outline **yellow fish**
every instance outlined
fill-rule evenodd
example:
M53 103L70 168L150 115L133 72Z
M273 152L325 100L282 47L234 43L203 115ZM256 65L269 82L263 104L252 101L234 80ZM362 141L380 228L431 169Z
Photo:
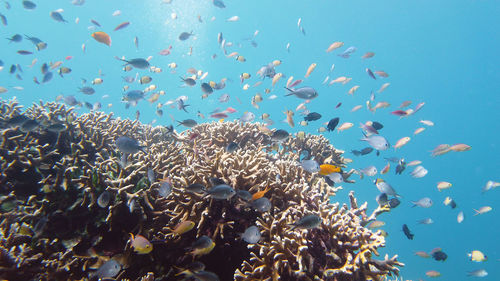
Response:
M487 260L487 256L482 253L483 252L477 250L473 250L472 252L468 254L469 257L471 261L478 262L488 261Z
M345 44L342 42L338 41L333 43L327 48L326 52L330 52L334 50L343 46Z
M283 75L282 73L278 73L274 75L272 81L272 86L274 86L280 79Z
M337 166L329 164L322 164L321 166L320 164L320 169L319 174L325 176L330 174L335 173L341 172L341 168Z
M308 68L306 74L305 73L305 78L309 77L309 76L315 68L317 65L316 63L312 63Z
M135 236L131 233L129 233L131 237L130 239L131 243L131 246L137 254L147 254L151 252L153 248L153 246L149 241L148 239L140 235Z
M266 187L264 190L260 191L257 192L252 195L252 200L256 200L263 197L270 189L269 187Z
M194 259L197 256L202 256L207 254L211 252L215 246L215 242L212 241L212 242L209 246L205 248L195 249L190 252L193 256Z
M452 185L451 183L443 181L439 182L438 181L437 186L438 190L441 191L444 189L447 189L451 187Z
M178 235L181 235L193 229L195 225L196 224L192 221L188 220L184 221L183 221L176 225L176 227L171 231L174 233Z

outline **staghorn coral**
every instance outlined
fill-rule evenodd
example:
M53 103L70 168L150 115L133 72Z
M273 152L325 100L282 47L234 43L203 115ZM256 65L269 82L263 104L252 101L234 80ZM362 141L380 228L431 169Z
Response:
M329 184L322 175L306 173L299 164L300 158L313 156L322 163L330 163L345 167L341 151L336 149L322 136L300 134L276 145L260 124L235 122L205 123L179 134L166 128L143 125L138 121L122 120L101 112L93 112L79 116L71 108L55 103L36 103L23 112L17 101L0 101L0 128L2 132L0 147L0 205L2 222L0 226L0 277L8 279L66 280L95 279L96 269L111 258L119 260L123 268L115 279L150 280L154 276L163 280L176 280L173 268L185 266L194 259L185 249L200 235L209 235L217 245L209 255L195 258L204 262L209 270L217 273L222 280L382 280L388 275L397 274L400 263L396 258L374 259L378 254L377 249L385 245L384 237L363 227L388 208L379 207L368 216L366 203L359 207L352 192L350 196L351 207L329 202L341 187ZM235 197L230 200L213 200L203 194L186 193L185 186L195 183L211 186L211 178L221 179L238 190L246 190L252 193L269 189L265 195L273 203L270 212L258 213L242 200ZM122 156L117 150L113 141L121 135L137 139L148 152ZM140 234L154 242L154 250L148 255L136 255L128 244L128 233ZM311 212L320 216L323 223L316 229L290 231L290 224ZM8 124L9 119L21 114L39 122L41 126L26 133ZM249 245L237 238L239 233L252 224L257 224L263 235L258 243ZM172 229L179 223L188 220L195 222L195 229L180 236L172 234ZM167 180L173 189L167 197L160 196L159 188ZM98 198L105 191L111 195L108 205L98 204ZM64 124L65 130L55 132L45 129L52 124ZM239 148L231 154L224 149L231 142L239 143ZM148 170L154 171L157 181L148 179ZM343 173L346 180L351 173Z

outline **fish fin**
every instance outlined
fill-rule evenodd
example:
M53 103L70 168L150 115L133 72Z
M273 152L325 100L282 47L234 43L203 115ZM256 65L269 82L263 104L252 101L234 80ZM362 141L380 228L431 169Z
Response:
M476 216L480 214L480 211L475 209L473 209L476 213L472 216Z

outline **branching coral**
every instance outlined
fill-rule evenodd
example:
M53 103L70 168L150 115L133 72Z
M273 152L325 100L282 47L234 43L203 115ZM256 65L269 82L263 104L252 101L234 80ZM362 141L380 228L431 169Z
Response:
M10 279L64 280L73 279L91 279L98 276L97 269L112 258L121 261L119 273L109 277L148 280L153 276L174 281L173 268L184 266L195 259L203 261L209 270L217 273L221 279L256 280L382 280L385 276L398 273L397 256L380 260L373 258L385 244L384 237L363 227L387 209L378 208L368 216L366 203L359 207L352 192L350 196L351 206L329 203L340 187L327 182L323 176L303 170L299 160L312 157L322 163L330 163L346 168L341 151L336 149L322 136L299 134L277 144L259 124L234 122L205 123L179 134L165 127L154 127L100 112L93 112L79 116L71 108L55 103L36 103L25 111L14 101L0 101L2 139L0 145L0 205L2 222L0 226L0 277ZM198 183L210 189L215 178L223 181L238 191L248 191L253 194L266 190L272 206L268 212L259 212L248 202L236 197L226 200L216 200L203 193L186 192L187 185ZM207 256L196 257L185 250L201 235L211 236L216 246ZM153 242L155 249L148 255L134 254L129 242L129 233L139 234ZM115 140L122 135L138 140L146 151L124 156L115 145ZM307 230L291 229L290 225L307 214L317 214L322 221L319 227ZM257 225L263 235L258 243L248 245L237 236L251 225ZM39 126L27 131L12 123L13 117L21 115L37 121ZM194 230L183 233L173 233L177 224L187 221L194 221ZM226 148L232 141L240 147L229 153ZM57 130L48 129L55 124L64 124ZM105 200L100 197L104 193L110 197ZM345 180L351 174L343 172Z

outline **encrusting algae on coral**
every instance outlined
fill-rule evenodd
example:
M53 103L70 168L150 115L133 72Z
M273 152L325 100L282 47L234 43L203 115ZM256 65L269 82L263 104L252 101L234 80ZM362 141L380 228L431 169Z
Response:
M0 127L2 134L0 145L0 217L0 277L9 280L93 280L97 278L143 280L178 280L178 274L193 278L217 278L229 280L384 280L388 276L399 275L397 256L377 260L378 248L386 246L382 231L373 232L365 226L388 208L379 207L367 215L367 204L358 205L352 191L349 195L350 206L330 202L340 188L319 173L305 172L298 161L313 158L319 163L337 167L344 182L351 182L341 151L334 148L325 137L300 133L284 138L276 145L267 131L261 131L259 123L219 122L199 124L179 134L162 126L154 127L100 112L77 115L72 109L57 103L36 103L23 112L16 100L0 101ZM251 245L239 236L254 225L252 235L258 237ZM238 149L226 150L230 143L238 143ZM135 149L129 149L128 143L135 143ZM204 266L189 267L195 262ZM262 199L263 205L254 203Z

